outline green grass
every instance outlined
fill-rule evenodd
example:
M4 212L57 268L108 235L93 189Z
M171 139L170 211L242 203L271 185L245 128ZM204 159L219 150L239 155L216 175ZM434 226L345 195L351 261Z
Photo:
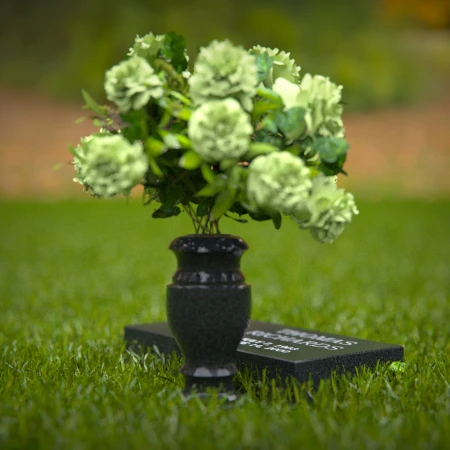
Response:
M450 203L392 202L360 203L361 213L334 245L322 246L286 220L281 231L275 231L270 224L239 224L224 222L222 231L241 235L252 247L243 257L243 269L253 288L253 318L405 345L404 372L386 366L324 381L316 390L293 383L286 388L246 375L240 381L247 391L235 407L225 409L215 397L205 403L195 400L185 401L179 392L183 381L178 373L181 361L152 354L137 356L126 352L121 338L124 324L165 319L164 291L175 268L175 257L166 249L171 239L192 230L186 219L151 220L150 211L136 202L89 200L84 202L50 203L0 203L0 449L63 449L118 448L159 449L186 448L274 449L283 448L347 449L446 448L450 439Z

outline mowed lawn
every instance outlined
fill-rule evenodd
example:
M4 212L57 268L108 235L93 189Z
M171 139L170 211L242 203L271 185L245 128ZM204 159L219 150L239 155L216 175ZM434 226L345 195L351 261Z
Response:
M221 231L239 235L251 246L243 258L243 269L253 290L252 318L256 319L404 345L405 364L360 371L355 375L335 376L315 389L310 385L283 384L245 374L237 381L244 393L235 406L227 409L214 396L210 401L186 400L181 395L182 379L178 372L181 362L177 357L143 356L127 353L123 344L123 325L165 319L165 288L175 269L175 257L166 249L173 238L192 231L187 218L151 220L152 206L143 208L139 201L89 199L78 202L31 203L2 201L0 209L0 448L5 449L166 449L183 448L276 449L289 448L433 449L448 448L450 437L450 202L388 201L359 203L360 213L334 245L321 245L287 219L279 232L270 223L238 224L224 218Z

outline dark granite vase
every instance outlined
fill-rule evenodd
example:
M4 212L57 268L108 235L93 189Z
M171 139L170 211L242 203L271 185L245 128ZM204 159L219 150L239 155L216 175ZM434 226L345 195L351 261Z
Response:
M176 255L178 268L173 277L173 283L167 286L167 316L169 325L183 353L185 360L181 372L185 377L185 394L195 392L204 394L208 387L215 387L225 396L231 400L234 395L232 380L238 370L235 363L236 350L249 323L251 306L251 292L240 269L241 254L249 247L242 239L229 235L187 235L176 239L168 246Z

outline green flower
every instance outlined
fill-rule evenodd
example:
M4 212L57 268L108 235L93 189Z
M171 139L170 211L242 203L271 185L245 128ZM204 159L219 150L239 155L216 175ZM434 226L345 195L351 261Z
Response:
M252 205L269 213L280 212L289 215L298 208L298 204L303 203L308 196L312 183L310 179L310 169L307 168L302 160L288 152L281 152L257 157L249 165L247 185L247 195Z
M109 135L101 136L96 135L82 139L81 144L75 150L74 166L76 171L75 181L82 184L96 196L109 197L119 194L128 195L133 187L139 183L148 169L148 162L143 150L143 145L139 141L131 144L121 135Z
M117 104L121 113L127 112L131 109L137 110L145 106L149 101L151 97L156 98L160 98L163 94L162 82L156 74L154 70L145 59L136 56L114 66L106 72L105 81L105 89L108 99Z
M337 188L335 177L327 177L323 175L319 175L313 179L313 185L310 198L292 215L295 221L299 224L300 228L309 228L313 236L322 243L333 242L343 231L346 225L351 222L352 216L359 213L355 203L353 195Z
M128 55L131 56L137 56L141 57L145 59L151 63L157 56L158 52L162 49L164 45L165 35L154 35L153 33L149 33L142 37L136 36L134 44L129 50Z
M253 47L250 51L250 54L257 56L264 53L268 54L273 60L273 65L263 83L266 86L270 88L272 87L276 79L282 78L293 83L298 83L299 79L299 75L301 68L297 66L295 60L290 58L290 53L282 51L276 48L274 49L258 46Z
M307 73L303 78L300 84L300 93L296 98L296 106L298 106L306 108L305 120L309 134L314 135L340 137L344 137L344 132L343 123L341 117L343 109L341 103L341 96L342 86L339 86L329 80L329 78L319 75L312 76Z
M253 132L249 115L244 111L239 103L234 98L230 98L223 100L212 100L205 103L193 112L188 124L188 134L192 142L193 148L205 162L213 163L230 158L238 158L247 152L250 142L250 136Z
M238 100L247 111L251 111L253 107L252 99L256 93L257 83L257 70L255 57L251 55L241 47L233 45L229 40L221 41L213 41L209 46L201 49L196 61L194 73L189 79L190 92L192 100L197 104L201 104L207 101L232 97Z

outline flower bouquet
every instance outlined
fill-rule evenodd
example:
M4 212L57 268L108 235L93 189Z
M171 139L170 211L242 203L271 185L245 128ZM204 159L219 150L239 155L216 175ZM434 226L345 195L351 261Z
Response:
M191 74L184 38L174 33L159 35L150 34L136 38L125 59L105 73L105 91L110 104L101 106L87 93L82 93L99 131L82 139L80 144L72 150L77 182L96 198L129 195L133 187L142 184L144 205L154 205L152 218L169 218L186 212L192 220L195 234L176 239L169 247L177 254L179 268L168 290L168 320L187 360L183 369L189 386L198 385L200 379L213 378L223 381L234 374L233 356L250 317L250 292L239 269L239 259L246 246L240 238L220 234L219 222L224 216L241 222L271 220L277 230L281 227L283 215L292 218L301 229L309 229L314 237L323 243L334 241L358 212L352 195L337 187L337 175L344 172L343 166L349 146L344 137L341 95L342 88L321 75L300 74L300 68L286 51L256 46L247 50L228 41L214 41L199 51ZM196 327L203 340L217 345L206 355L197 355L199 346L189 350L189 342ZM204 324L210 313L202 310L199 306L221 311L222 325ZM219 254L224 262L220 266L204 255ZM224 341L232 329L236 330L229 346L224 350ZM190 315L180 311L188 298ZM215 296L221 306L211 306L210 296ZM188 338L181 336L183 328L188 329ZM210 353L223 354L214 360ZM205 286L214 287L205 295Z

